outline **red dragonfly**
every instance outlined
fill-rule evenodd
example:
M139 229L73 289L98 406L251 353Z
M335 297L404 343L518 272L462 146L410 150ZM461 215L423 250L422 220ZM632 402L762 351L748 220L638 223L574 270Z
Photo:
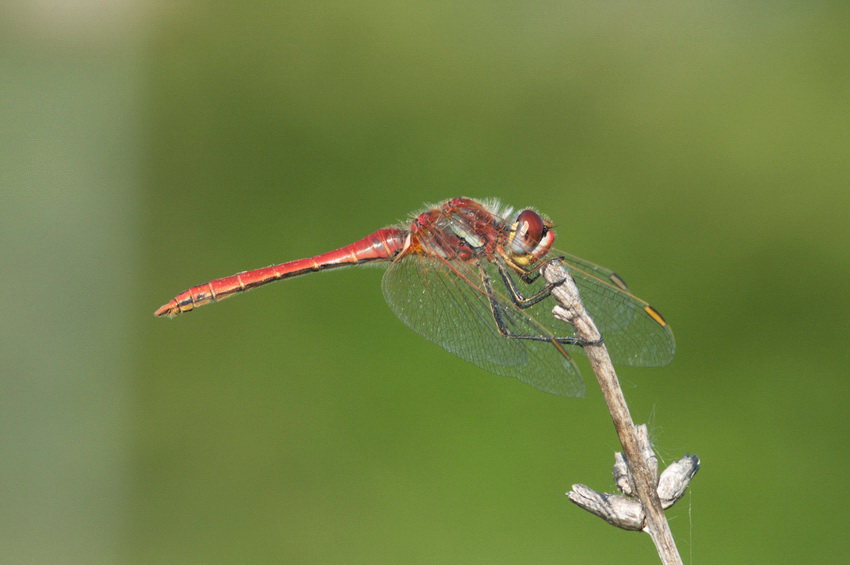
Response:
M467 198L455 198L434 206L414 216L409 224L380 229L364 238L342 248L312 257L240 273L196 286L181 293L157 310L155 315L172 317L268 283L325 269L370 263L383 263L389 266L383 278L383 294L392 311L406 324L427 339L484 370L506 377L513 377L546 392L564 396L583 396L585 386L570 354L583 346L570 325L556 320L550 314L555 302L538 270L549 260L560 257L578 286L583 303L600 330L614 363L636 366L662 366L671 361L675 348L673 334L662 316L646 302L631 294L623 280L612 271L552 248L555 237L552 222L529 208L516 214L495 200L482 202Z

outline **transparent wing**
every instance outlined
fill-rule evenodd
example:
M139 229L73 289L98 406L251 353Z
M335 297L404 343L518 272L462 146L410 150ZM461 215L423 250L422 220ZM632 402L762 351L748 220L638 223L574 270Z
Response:
M516 378L546 392L563 396L583 396L585 388L579 373L563 346L551 342L509 338L502 334L494 316L495 311L506 330L515 335L550 338L555 336L547 325L539 322L526 310L520 309L510 298L495 264L485 261L479 263L449 262L437 257L413 255L402 258L390 266L383 279L383 292L390 307L401 320L422 336L461 358L497 375ZM570 330L568 324L558 323L560 330Z
M675 350L675 341L672 331L658 312L646 302L630 293L623 279L610 270L561 251L553 250L549 257L564 257L564 264L576 283L583 303L599 329L614 363L635 366L664 366L672 360Z

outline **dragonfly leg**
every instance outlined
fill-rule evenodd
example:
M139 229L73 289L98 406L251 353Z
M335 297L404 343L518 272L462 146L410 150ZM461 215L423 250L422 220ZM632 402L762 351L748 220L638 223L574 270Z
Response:
M541 263L537 264L533 270L529 271L521 267L515 267L516 272L524 282L531 283L538 279L541 275L543 266L544 267L552 261L564 261L565 257L562 256L558 257L553 257L545 260ZM553 286L556 286L562 283L557 283Z
M498 264L498 269L505 285L509 291L511 300L519 307L524 309L534 305L549 296L552 290L558 284L547 284L543 289L528 297L523 296L512 279L509 272L502 264ZM524 282L531 283L539 277L539 271L536 276L532 276L530 272L528 277L520 275Z
M509 338L535 341L550 342L559 344L583 346L602 344L602 339L591 341L584 340L573 336L565 337L555 337L539 335L529 335L517 334L511 331L507 324L503 307L495 300L490 278L482 268L481 270L482 282L486 291L495 323L500 334ZM548 286L532 296L526 298L521 296L506 271L499 265L499 271L510 291L514 302L519 308L526 308L538 302L548 296L553 285Z

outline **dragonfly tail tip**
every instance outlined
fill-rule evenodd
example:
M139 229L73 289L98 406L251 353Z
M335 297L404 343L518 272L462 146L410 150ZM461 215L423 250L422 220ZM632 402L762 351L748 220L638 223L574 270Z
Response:
M165 317L172 318L181 312L180 311L176 304L172 301L162 306L154 312L154 315L158 317Z

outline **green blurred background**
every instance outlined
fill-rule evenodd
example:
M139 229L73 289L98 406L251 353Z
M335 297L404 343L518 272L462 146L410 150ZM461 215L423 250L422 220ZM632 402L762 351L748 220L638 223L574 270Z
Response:
M0 346L0 560L4 563L657 563L649 537L616 530L572 506L562 494L576 482L611 491L610 466L618 444L599 392L590 379L587 399L563 399L484 373L413 334L384 305L378 269L351 270L291 280L172 321L153 318L152 311L182 289L206 280L335 248L446 197L496 197L517 207L535 206L556 220L560 247L614 269L667 316L679 340L676 361L662 369L623 368L621 374L635 419L648 425L665 462L696 452L704 464L688 495L668 513L681 553L687 563L846 563L847 432L850 241L850 7L840 2L529 2L178 2L70 0L62 3L11 0L0 19L2 307Z

